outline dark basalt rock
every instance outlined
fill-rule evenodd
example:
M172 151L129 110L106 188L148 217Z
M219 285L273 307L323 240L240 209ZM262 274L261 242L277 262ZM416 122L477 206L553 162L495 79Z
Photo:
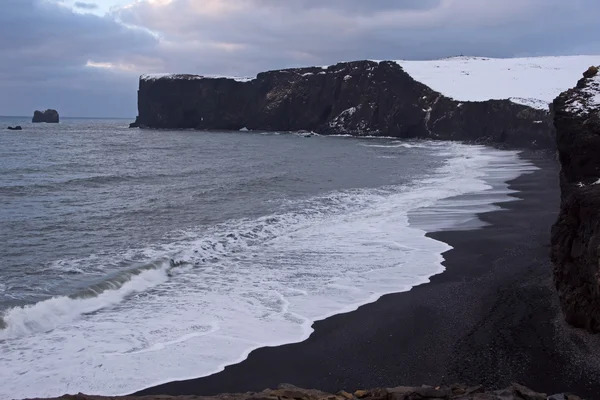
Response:
M57 111L52 109L48 109L43 112L38 110L37 109L34 113L32 120L33 123L59 123L59 115Z
M138 128L140 127L139 120L139 116L137 117L136 118L134 122L129 124L129 128Z
M554 148L554 130L550 113L514 103L508 100L494 100L482 102L459 102L444 96L410 77L396 62L356 61L334 65L325 69L317 67L273 71L261 73L253 80L242 82L227 78L207 78L191 75L177 75L158 78L141 77L138 92L139 127L166 129L240 130L293 131L305 130L327 135L338 134L367 135L468 141L483 143L491 143L523 148Z
M15 127L10 126L6 129L15 131L20 130L18 131L22 130L22 127L20 126L13 126Z
M415 387L401 386L393 388L380 388L368 390L358 390L353 393L341 391L336 394L299 388L292 385L282 385L277 389L269 389L256 393L223 394L212 396L177 396L113 397L89 396L84 394L70 395L65 395L61 397L47 400L132 400L136 399L153 400L284 400L417 400L431 399L450 400L544 400L548 399L575 400L581 400L578 396L566 393L549 396L543 393L539 393L521 385L514 383L510 387L500 390L487 390L480 386L471 387L463 385L456 385L440 387L433 387L425 386Z
M591 67L573 89L568 90L555 99L553 106L555 114L556 137L561 168L560 178L561 196L561 207L559 216L552 229L552 243L551 256L554 266L553 271L555 283L563 312L568 323L595 333L600 332L600 106L600 78L597 67Z

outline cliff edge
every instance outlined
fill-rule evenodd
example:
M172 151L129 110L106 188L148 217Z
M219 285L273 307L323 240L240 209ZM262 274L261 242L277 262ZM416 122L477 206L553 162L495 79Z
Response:
M523 148L554 148L554 130L550 113L504 100L492 100L481 102L461 102L448 98L412 78L395 62L356 61L338 64L324 68L314 67L271 71L258 74L255 79L212 78L195 75L172 75L160 77L142 76L139 83L137 124L143 128L177 129L228 130L300 131L307 130L327 135L341 134L470 141L479 143L498 144Z
M561 94L554 102L556 137L561 168L560 176L561 198L561 207L559 216L552 229L552 244L551 257L554 264L553 274L562 309L568 323L595 333L600 331L600 75L597 67L590 67L584 74L575 87Z

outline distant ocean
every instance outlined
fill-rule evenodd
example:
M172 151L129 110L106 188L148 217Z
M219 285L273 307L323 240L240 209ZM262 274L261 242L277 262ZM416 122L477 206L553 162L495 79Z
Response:
M57 395L80 392L110 395L125 394L163 382L208 375L245 358L253 348L302 341L310 335L312 322L374 301L383 294L404 291L443 271L442 255L450 246L424 236L429 230L474 228L481 225L474 213L494 209L493 202L510 200L505 182L535 168L513 152L446 142L403 142L390 139L305 136L287 133L128 130L129 120L63 119L59 125L31 124L28 118L0 118L0 333L0 395L1 399ZM6 131L6 125L23 125L23 131Z

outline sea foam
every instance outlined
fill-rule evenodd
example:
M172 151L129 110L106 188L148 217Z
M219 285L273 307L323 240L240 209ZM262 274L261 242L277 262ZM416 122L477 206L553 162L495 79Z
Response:
M114 281L75 295L52 298L33 305L9 309L3 317L6 327L0 331L0 362L4 366L0 384L0 398L48 396L82 392L110 395L124 394L164 382L209 375L244 359L253 349L305 340L312 331L312 322L336 314L351 311L388 293L401 292L429 281L430 277L443 271L443 254L451 246L427 237L426 231L459 227L476 212L489 210L491 202L509 199L505 181L534 168L527 162L519 159L517 153L451 143L419 142L412 146L430 146L447 159L444 165L422 179L407 185L340 191L294 202L293 211L277 213L254 219L233 220L214 226L174 232L170 243L152 245L140 250L147 259L148 265Z

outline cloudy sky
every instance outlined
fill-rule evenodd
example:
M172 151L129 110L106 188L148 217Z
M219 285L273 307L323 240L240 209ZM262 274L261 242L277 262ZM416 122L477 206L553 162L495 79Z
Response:
M30 115L35 108L56 108L64 116L133 117L136 113L136 92L139 74L169 72L252 76L261 70L306 65L322 65L352 59L431 59L461 54L500 57L545 55L600 54L600 1L593 0L81 0L0 0L0 115Z

